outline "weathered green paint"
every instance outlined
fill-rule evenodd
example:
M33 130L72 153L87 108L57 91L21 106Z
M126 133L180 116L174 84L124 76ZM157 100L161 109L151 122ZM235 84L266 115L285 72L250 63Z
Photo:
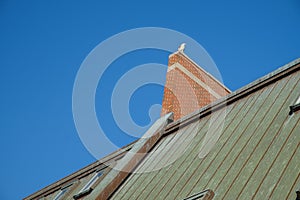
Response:
M117 189L110 199L160 199L181 200L193 194L198 193L206 189L214 190L215 195L214 199L295 199L295 192L300 186L300 111L289 116L289 108L300 95L300 59L272 73L231 94L225 98L210 105L215 108L228 102L229 104L211 113L207 112L209 107L201 109L195 115L182 119L187 125L172 133L164 135L137 167ZM90 179L94 174L89 167L87 171L81 170L85 175L76 175L78 182L63 199L71 199ZM101 188L105 187L117 171L112 169L96 187L94 191L83 199L95 199L100 194ZM212 141L219 136L221 130L221 134L216 144L204 158L199 158L199 154L203 147L204 138ZM45 199L53 199L63 184L47 192ZM220 120L226 112L225 121ZM199 117L195 121L191 121L195 116ZM131 146L140 147L136 143ZM166 166L158 170L153 170L162 167ZM209 137L205 136L209 132Z
M133 174L127 182L125 187L121 187L112 199L180 199L208 188L212 189L216 194L215 199L245 199L252 198L259 199L268 198L277 199L277 197L287 198L294 183L298 177L300 164L296 157L300 157L298 148L300 139L299 128L298 117L288 115L289 106L298 95L300 90L299 73L294 73L228 106L228 112L222 134L217 144L205 158L200 160L198 155L204 136L209 128L219 129L218 121L214 122L215 127L209 127L209 116L200 119L198 127L191 130L192 124L185 130L168 136L160 145L161 150L159 154L144 162L143 167L159 164L162 160L167 163L168 158L172 157L171 150L177 152L168 145L186 145L187 150L184 155L177 160L170 166L157 171L145 174ZM195 137L191 143L184 143L187 134Z

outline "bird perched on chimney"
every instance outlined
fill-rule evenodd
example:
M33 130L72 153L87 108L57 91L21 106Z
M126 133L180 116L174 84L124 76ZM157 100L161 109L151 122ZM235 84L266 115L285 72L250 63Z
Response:
M183 43L179 46L178 51L183 53L183 52L185 48L186 43Z

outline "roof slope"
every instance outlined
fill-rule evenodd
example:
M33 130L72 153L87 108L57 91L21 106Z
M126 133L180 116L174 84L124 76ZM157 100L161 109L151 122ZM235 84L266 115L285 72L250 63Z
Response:
M114 194L112 199L181 199L210 188L215 194L215 199L294 199L297 186L300 182L300 163L299 159L300 155L300 113L289 115L289 106L293 105L300 95L300 77L299 64L293 67L281 69L275 73L268 76L232 95L227 100L248 90L253 90L226 106L214 112L219 117L212 117L212 114L201 115L201 110L196 120L178 129L170 128L174 131L163 138L135 171ZM201 154L203 142L212 140L219 137L219 139L208 154L201 159ZM219 120L225 115L225 121ZM204 138L209 131L209 137Z
M290 106L294 105L300 95L300 58L231 94L203 108L168 125L164 128L159 140L148 154L130 174L119 182L111 197L113 199L193 199L192 195L197 193L203 194L201 199L254 199L296 199L295 191L299 189L300 179L300 147L300 110L290 114ZM138 141L127 146L120 150L29 196L24 199L53 199L63 192L67 192L59 199L70 199L79 194L83 194L77 199L94 199L98 198L108 176L116 173L114 166L126 160L126 153L142 143ZM90 187L87 193L79 193L99 170L104 174Z

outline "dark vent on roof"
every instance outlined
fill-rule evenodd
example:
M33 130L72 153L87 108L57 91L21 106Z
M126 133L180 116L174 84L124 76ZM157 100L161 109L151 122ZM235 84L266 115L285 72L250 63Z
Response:
M300 110L300 103L298 104L296 104L292 106L290 106L290 114L289 112L290 115L299 110Z
M300 200L300 191L296 191L297 196L296 199L296 200Z
M294 105L290 106L290 114L289 112L290 115L299 110L300 110L300 97L299 97Z

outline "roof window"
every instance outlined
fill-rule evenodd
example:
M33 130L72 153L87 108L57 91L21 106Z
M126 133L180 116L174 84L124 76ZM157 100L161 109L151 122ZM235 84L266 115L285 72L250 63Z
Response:
M212 200L214 196L214 192L212 190L208 189L206 190L205 190L199 193L197 193L191 196L184 199L185 200Z
M73 183L69 184L61 188L59 192L54 198L53 200L60 200L67 192L70 188L71 184L72 185L74 184Z
M74 195L73 198L76 199L77 199L88 194L92 192L93 188L93 186L99 178L100 177L103 175L103 171L102 170L95 173L95 174L88 182L78 193L79 194Z

